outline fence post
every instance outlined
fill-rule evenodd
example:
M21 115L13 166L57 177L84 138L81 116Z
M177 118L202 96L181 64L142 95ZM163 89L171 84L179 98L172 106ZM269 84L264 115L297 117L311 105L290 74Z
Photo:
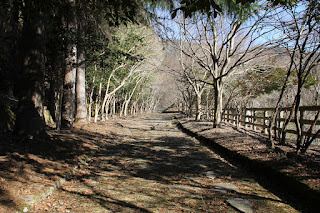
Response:
M247 126L250 127L250 124L246 124L250 122L249 118L250 120L250 118L246 116L250 116L250 110L245 109L245 117L244 121L245 119L244 123L245 121L244 125L245 129Z
M256 114L254 109L253 111L252 109L252 118L251 116L252 120L252 129L255 130L256 130L255 121Z
M263 126L264 124L263 130L265 134L268 134L268 128L267 130L269 118L268 117L268 111L266 110L263 111L264 116L262 117L264 117L263 120Z
M303 135L304 129L303 131L304 123L303 121L304 117L304 110L300 108L299 110L300 114L300 119L299 119L301 131L301 138L303 139L304 136Z
M242 122L242 126L246 127L244 126L246 126L245 122L246 116L246 107L243 112L242 113L242 114L239 119L240 121L240 126L241 124Z
M284 121L282 120L284 117L284 112L282 109L279 114L279 125L278 136L279 140L281 136L280 133L282 130L284 126Z
M238 129L240 126L240 111L239 114L237 110L236 115L236 120L235 118L237 127Z
M278 114L273 115L275 116L275 120L273 128L275 129L273 129L274 135L274 139L277 140L277 123L279 118ZM274 112L275 114L275 109Z
M274 115L276 109L270 108L243 108L242 110L234 109L230 108L225 111L223 119L231 124L235 124L239 128L240 126L252 128L254 130L258 130L262 133L268 134L268 129L270 124L270 120L273 115L276 116L274 125L271 128L270 132L275 139L281 139L281 137L285 138L286 134L297 134L296 130L288 128L281 136L283 130L288 112L292 108L286 107L278 111L277 115ZM299 116L299 125L300 123L302 137L305 137L307 133L303 128L313 123L317 126L317 129L320 125L320 121L314 121L310 119L307 115L306 111L320 111L320 106L304 106L299 109L298 118ZM293 121L287 121L292 125ZM320 138L319 134L316 138Z

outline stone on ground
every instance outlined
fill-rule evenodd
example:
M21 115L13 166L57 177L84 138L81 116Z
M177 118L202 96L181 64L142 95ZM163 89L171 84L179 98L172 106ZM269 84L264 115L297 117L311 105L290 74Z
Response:
M252 210L253 205L250 201L245 199L239 198L231 198L227 200L227 204L228 203L235 208L240 211L246 213L253 213L253 208Z

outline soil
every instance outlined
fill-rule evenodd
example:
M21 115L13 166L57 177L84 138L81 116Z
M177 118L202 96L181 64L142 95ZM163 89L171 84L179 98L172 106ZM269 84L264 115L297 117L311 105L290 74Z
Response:
M1 134L0 139L0 212L14 212L18 209L36 213L41 212L238 212L225 201L231 198L241 198L251 201L253 212L299 212L278 197L258 184L248 173L230 163L192 138L179 131L172 122L172 114L151 114L140 117L135 117L124 119L115 118L106 122L78 125L71 130L57 131L48 127L46 135L36 138L21 138L8 134ZM184 120L183 123L196 131L215 138L226 145L233 144L230 148L235 148L247 155L251 153L255 157L277 166L284 162L285 155L271 152L265 148L266 146L258 137L254 137L243 130L239 130L226 126L219 130L211 130L209 123ZM299 171L304 171L301 179L314 187L318 188L319 172L309 166L310 162L305 163L299 161L295 158L287 158L286 164L299 165ZM53 188L62 177L66 180L62 187L47 196L39 198L33 205L25 208L26 199L34 198L49 188ZM288 166L287 170L296 171L293 167ZM252 150L261 150L259 154ZM277 161L274 156L279 156ZM264 158L262 153L266 153Z

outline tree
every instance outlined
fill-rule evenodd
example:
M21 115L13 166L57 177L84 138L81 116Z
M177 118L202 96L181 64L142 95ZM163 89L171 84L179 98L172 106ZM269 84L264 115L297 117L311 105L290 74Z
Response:
M227 82L226 86L229 94L228 101L225 102L225 106L241 108L242 107L249 107L248 104L256 100L260 101L259 97L266 94L270 94L275 91L280 91L283 84L285 80L286 74L286 69L276 66L271 63L268 65L256 65L252 67L248 68L246 72L235 76Z
M62 128L72 128L74 120L75 106L75 98L76 92L75 88L76 84L76 76L77 74L75 65L77 61L77 49L75 45L71 45L70 48L68 56L66 59L66 66L64 78L63 94L62 107L62 120L61 124Z
M112 42L107 42L102 39L101 44L97 44L99 47L92 51L92 63L89 67L94 65L95 69L89 69L97 74L88 74L94 79L88 79L89 83L95 81L97 87L99 86L99 90L97 92L98 97L96 100L102 99L100 103L99 100L96 105L95 122L97 122L99 117L103 120L108 119L109 112L113 112L114 110L110 111L111 105L115 105L111 102L116 98L120 101L118 94L127 93L126 89L130 90L130 85L141 82L137 79L144 78L160 64L162 60L162 46L152 29L145 25L129 24L114 27L110 30L112 38ZM130 102L132 94L127 94L126 105L122 105L127 108ZM98 94L104 93L103 98ZM100 79L101 87L98 83L98 79Z
M297 144L296 148L298 152L304 153L315 139L316 135L320 133L318 130L314 135L303 136L303 129L300 122L301 115L299 109L301 102L301 93L304 86L308 84L312 72L319 67L320 61L320 56L319 52L320 46L320 22L319 18L320 12L320 2L311 0L308 2L301 2L289 4L282 7L283 9L277 16L277 28L283 37L279 40L279 44L286 48L288 56L290 57L290 62L287 68L287 78L282 88L276 107L276 112L274 113L272 122L274 122L280 107L280 103L283 97L284 92L286 88L289 77L292 76L296 79L296 91L294 100L292 104L292 109L287 117L281 132L281 143L285 143L286 133L286 128L290 120L294 118L295 123L298 134L297 135ZM316 122L319 117L319 112L314 117L314 121L306 132L312 133ZM272 140L271 138L271 143L275 143Z
M71 1L69 7L69 15L66 19L65 27L68 33L66 34L67 38L66 50L65 67L62 102L61 127L70 129L73 125L74 121L75 109L76 91L76 87L77 65L76 67L77 61L77 55L78 55L77 51L78 49L76 39L78 23L76 11L77 4L75 1Z
M259 26L266 13L262 12L258 16L254 16L255 11L251 8L246 8L236 4L230 5L230 4L222 7L225 11L218 13L198 13L192 18L186 18L183 24L182 40L189 45L181 51L187 56L193 59L203 70L203 72L208 72L211 78L211 82L198 79L194 80L205 82L213 87L214 97L214 116L213 127L220 127L223 100L223 93L225 81L230 74L235 72L243 66L257 57L269 46L266 44L258 44L257 40L268 31L256 33L261 26Z
M160 6L165 2L172 1L162 1L158 3L152 0L146 1L137 0L133 1L121 0L105 1L101 0L93 1L38 1L32 0L20 1L5 0L0 2L1 24L1 48L9 57L1 55L1 75L5 78L0 81L9 86L7 90L1 88L1 92L8 90L12 97L12 90L19 103L16 115L15 132L28 135L35 135L43 131L45 126L43 115L44 104L48 104L51 111L59 127L61 115L61 100L64 92L64 103L68 103L68 107L64 107L63 123L68 127L72 126L74 113L71 107L75 105L74 98L74 85L76 75L71 72L75 67L79 70L78 74L84 73L82 68L83 64L83 56L87 57L87 51L90 45L79 46L76 28L84 33L79 33L78 36L88 40L100 31L99 25L104 22L110 28L125 23L132 22L136 23L147 22L151 6L155 5ZM84 86L82 82L81 89L75 90L83 95L77 95L78 99L77 108L77 116L81 121L84 117L80 112L85 113L84 108L85 103L84 96ZM95 30L90 30L87 23L94 23ZM73 59L76 48L78 53L78 59ZM109 41L108 32L104 32L105 39ZM77 26L78 22L83 24L83 28ZM65 76L65 84L63 89L62 83ZM83 74L77 76L83 79ZM81 11L77 15L76 11ZM68 62L64 63L66 58Z
M196 13L198 12L208 14L208 13L212 13L215 17L222 12L225 6L232 7L235 5L239 6L244 5L247 7L252 3L256 1L257 0L235 0L229 1L203 0L181 0L180 2L180 6L179 6L173 10L172 17L175 18L180 9L183 13L185 17L191 17ZM286 0L270 0L272 1L281 2Z
M182 39L180 39L180 43L179 47L180 53L180 57L179 59L182 70L183 74L182 72L183 77L191 86L193 88L196 95L196 113L195 120L200 120L203 112L202 113L202 108L201 103L202 95L206 88L206 82L208 78L208 70L204 70L204 72L201 72L201 67L196 63L195 62L194 58L187 57L183 54L188 50L185 50ZM182 28L182 26L181 25L180 28L180 32ZM180 37L182 37L181 34Z
M86 90L86 81L85 77L86 73L85 58L85 45L82 44L85 42L85 26L83 14L83 7L84 5L80 3L79 8L77 15L78 19L77 34L77 45L78 49L77 54L77 60L76 81L76 114L75 118L77 122L82 122L82 123L87 121L87 111Z
M18 81L16 85L17 96L19 99L19 103L17 113L17 118L15 124L15 132L19 134L36 135L44 131L45 125L43 114L43 98L44 88L43 88L45 72L45 57L44 59L45 51L45 29L46 13L45 8L46 1L42 1L36 3L32 0L25 0L22 10L23 24L21 35L21 38L23 42L20 54Z

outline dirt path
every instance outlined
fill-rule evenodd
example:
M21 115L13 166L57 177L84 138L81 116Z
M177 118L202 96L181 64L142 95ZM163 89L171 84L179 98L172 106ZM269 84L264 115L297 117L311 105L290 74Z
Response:
M86 158L80 173L76 175L65 183L62 188L56 191L48 198L37 204L35 212L238 212L226 201L243 201L249 208L248 212L296 212L293 208L285 204L277 197L263 188L250 177L211 151L201 145L195 140L180 132L171 122L172 115L155 114L140 118L135 118L124 120L111 120L104 124L92 124L80 127L87 133L77 136L85 140L94 140L96 147Z

